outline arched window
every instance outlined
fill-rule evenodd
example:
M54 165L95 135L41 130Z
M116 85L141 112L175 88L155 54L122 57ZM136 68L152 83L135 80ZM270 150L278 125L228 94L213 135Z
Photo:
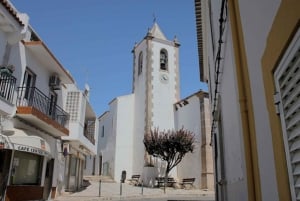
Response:
M142 72L143 64L143 52L140 52L138 60L138 74L139 76Z
M164 49L163 48L160 52L160 69L163 70L167 71L168 69L168 55L166 50Z

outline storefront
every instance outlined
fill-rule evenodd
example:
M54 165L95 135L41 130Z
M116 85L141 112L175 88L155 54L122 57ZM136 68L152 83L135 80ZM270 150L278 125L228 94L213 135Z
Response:
M54 160L51 155L50 145L40 136L30 135L25 131L15 128L10 136L0 134L0 190L1 188L0 198L11 201L20 200L46 200L51 192Z
M72 192L80 190L83 186L83 172L85 160L85 155L81 152L73 148L71 144L68 145L69 149L69 153L66 157L65 174L65 191L70 192Z

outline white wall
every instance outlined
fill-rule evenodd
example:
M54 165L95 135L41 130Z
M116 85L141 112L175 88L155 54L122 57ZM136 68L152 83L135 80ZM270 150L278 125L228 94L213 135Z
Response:
M98 145L97 156L99 156L103 157L102 160L101 168L101 174L106 173L104 172L103 171L103 163L105 163L109 157L106 156L107 153L106 152L107 146L109 146L108 142L110 136L112 136L108 134L111 132L112 128L112 123L111 116L110 112L105 112L105 113L101 115L98 119L99 123L99 128L97 133L98 137ZM102 137L102 128L104 125L104 134Z
M147 92L146 88L149 83L149 77L147 77L147 72L151 70L147 65L148 61L147 50L147 45L146 41L142 41L136 48L135 51L136 55L134 65L135 70L134 81L134 108L133 112L135 117L133 121L134 121L133 144L133 150L140 150L133 152L133 157L135 160L133 166L132 174L142 174L144 163L144 147L143 142L145 131L146 116ZM140 51L143 51L143 66L142 73L138 76L138 59ZM132 175L127 175L130 176Z
M220 117L222 122L221 129L223 129L222 133L218 133L218 135L222 135L223 141L225 147L224 154L224 158L225 180L227 183L226 187L228 192L227 196L229 200L241 200L246 198L247 192L247 181L245 165L245 157L244 150L241 145L244 144L241 121L240 116L241 113L238 98L238 92L237 92L235 65L232 60L232 53L231 38L229 35L226 40L228 45L225 50L226 54L224 57L229 58L224 61L224 67L222 71L222 83L221 90L222 98L219 100L221 105L220 110ZM222 140L218 136L217 139Z
M160 130L169 129L174 129L175 125L174 124L174 113L173 104L177 101L176 96L176 74L177 66L173 65L176 63L174 55L175 55L175 47L166 44L160 43L154 41L152 44L153 51L152 58L153 63L152 66L152 71L151 75L152 79L151 83L152 87L152 98L151 100L153 105L152 112L153 116L152 117L152 127L159 127ZM164 48L168 51L168 72L160 71L160 50ZM163 83L159 80L162 73L166 73L168 75L169 79L168 83Z
M44 65L46 65L39 61L39 57L36 55L35 55L25 47L26 64L23 67L25 71L26 67L28 67L36 76L35 86L47 96L49 96L49 78L51 74L44 66ZM61 102L56 103L61 107L63 107L62 106Z
M122 171L125 170L127 174L127 178L130 178L133 173L132 168L136 160L133 156L133 151L138 151L133 149L133 133L134 111L134 94L125 96L119 97L117 99L118 103L117 107L118 109L116 123L116 145L115 168L115 175L114 179L118 182L120 181Z
M9 34L7 33L2 32L2 30L0 30L0 65L5 64L12 65L15 67L15 71L13 72L13 76L17 79L16 82L15 91L12 103L10 103L5 100L0 98L1 104L1 112L12 116L15 114L16 110L15 104L17 95L17 86L18 88L23 75L22 73L20 55L20 43L16 40L15 43L11 44L11 48L9 54L8 61L5 61L8 63L4 63L4 54L5 54L8 37Z
M240 8L241 17L241 21L243 28L243 33L246 51L247 60L248 64L249 78L251 86L252 100L254 112L255 127L259 166L259 173L261 178L260 182L262 191L262 199L267 200L274 201L278 200L278 194L274 161L272 138L269 121L269 118L266 103L265 90L263 80L261 61L263 55L270 30L275 16L281 1L277 0L253 1L240 0L239 4ZM255 10L255 15L253 15L253 10Z
M176 130L183 128L192 132L195 134L195 148L193 153L187 153L181 162L177 167L177 175L179 179L186 178L196 178L194 185L197 187L199 187L201 180L201 168L202 170L201 163L201 128L200 105L200 99L195 95L187 99L189 103L185 106L179 107L177 111L175 111L176 121Z
M6 43L7 45L7 40L6 36L4 32L0 31L0 64L4 63L3 62L3 59L5 51Z
M115 181L120 182L121 173L124 169L127 173L128 177L132 176L132 172L133 166L135 161L133 157L133 133L134 111L134 95L130 93L130 95L118 97L113 100L110 104L110 110L99 118L99 149L98 151L99 155L102 155L102 166L105 166L105 163L109 164L108 175L112 177ZM101 137L102 126L104 126L104 137ZM105 173L105 167L102 167L102 173L106 174Z
M116 142L115 123L116 107L117 103L115 98L110 104L110 108L109 111L99 118L99 136L100 134L99 143L99 147L98 151L101 156L102 154L102 174L104 175L108 175L112 177L114 177L114 165L116 149ZM101 137L101 134L102 126L104 126L104 137ZM105 168L106 164L108 165L108 169Z
M272 141L267 139L272 139L268 117L268 111L266 110L265 89L263 86L263 77L261 69L261 61L268 35L276 13L281 1L274 1L270 0L264 1L254 1L240 0L238 3L239 6L245 46L249 77L251 88L252 100L254 112L255 128L259 165L260 177L265 179L260 180L263 200L278 200L277 186L276 182ZM240 102L237 87L236 68L232 44L230 20L226 25L223 48L223 52L221 64L221 84L220 91L222 98L219 102L222 122L221 129L224 134L216 132L218 136L223 135L224 139L224 163L227 197L228 200L245 200L247 197L247 180L246 176L243 131L241 126L240 107ZM221 5L220 1L211 1L212 11L213 30L215 41L215 47L217 47L219 36L218 20L220 13L220 9ZM214 63L210 61L210 81L211 93L214 93L215 69ZM221 162L219 158L216 162L219 167ZM209 44L208 51L212 49L212 44ZM210 34L212 30L206 30L206 34ZM210 42L210 37L207 36L206 42ZM220 175L220 167L218 173ZM210 22L206 21L207 25ZM221 138L217 137L218 141Z
M222 57L220 69L220 84L218 89L222 98L216 97L218 101L216 107L222 124L215 123L219 126L214 130L217 142L216 143L218 152L215 164L218 168L215 173L218 183L222 179L225 179L225 183L223 186L224 191L228 200L245 200L247 197L247 184L244 149L242 147L243 141L243 137L240 116L239 103L235 68L235 64L233 58L233 49L230 28L230 24L227 20L226 24L226 28L222 39L224 42L222 46L222 51L220 56ZM214 52L215 56L218 48L219 32L219 22L221 2L219 1L211 1L212 11L211 15L213 24L212 25L214 36L214 51L209 51L213 49L213 45L210 43L211 37L205 39L208 44L208 49L210 56L208 59L209 64L205 67L210 69L210 90L211 106L214 107L214 100L215 96L214 92L216 87L215 82L216 75L215 62L210 59L215 58L210 52ZM211 30L205 30L207 35L211 34ZM209 19L206 19L206 24L210 23ZM223 187L219 185L219 193ZM222 144L224 145L225 149L222 149ZM223 171L224 178L221 175Z

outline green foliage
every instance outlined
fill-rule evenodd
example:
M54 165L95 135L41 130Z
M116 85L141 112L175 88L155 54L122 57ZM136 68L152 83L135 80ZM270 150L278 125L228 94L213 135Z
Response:
M156 128L151 130L145 135L144 142L145 147L147 152L151 155L159 158L167 162L166 176L172 168L179 164L186 153L190 152L192 153L194 149L194 145L195 139L193 133L183 128L177 131L173 130L164 131L160 131Z

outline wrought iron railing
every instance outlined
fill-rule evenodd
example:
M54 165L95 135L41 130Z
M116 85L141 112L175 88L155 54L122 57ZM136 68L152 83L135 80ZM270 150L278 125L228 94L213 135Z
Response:
M68 113L66 112L61 108L47 96L45 94L35 87L18 87L17 106L33 107L49 117L50 118L60 124L61 126L65 126L67 121L68 121L69 117Z
M2 73L0 75L0 97L11 103L13 102L14 92L16 84L16 78L14 76Z
M95 137L94 139L95 131L95 120L89 120L85 122L84 132L84 136L93 144L95 144Z

